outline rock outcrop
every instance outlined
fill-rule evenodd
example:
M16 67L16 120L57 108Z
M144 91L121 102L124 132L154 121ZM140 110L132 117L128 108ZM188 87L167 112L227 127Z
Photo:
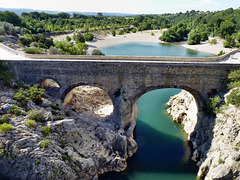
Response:
M10 123L13 127L11 131L7 133L0 133L0 174L14 180L18 179L22 180L31 179L72 179L82 179L86 180L91 179L98 179L98 175L102 174L109 171L123 171L127 166L126 160L135 153L137 149L137 145L133 138L127 137L123 129L115 129L115 126L110 122L102 120L101 122L96 119L78 114L70 108L59 105L59 106L54 108L50 105L59 103L59 100L50 97L43 99L42 107L38 106L32 102L26 106L30 109L33 108L41 111L47 121L45 122L37 122L32 126L26 125L29 118L29 114L17 116L9 114L10 119ZM0 87L0 117L8 111L11 106L16 103L12 98L12 90L4 91ZM47 126L51 129L47 135L42 129Z
M240 113L238 114L239 109L230 104L229 106L225 106L221 108L216 118L212 118L204 117L199 111L197 118L192 118L192 113L195 117L196 111L191 112L192 104L194 100L191 94L183 90L181 93L171 98L168 104L171 107L167 110L173 117L175 121L183 124L185 129L189 136L189 140L192 142L194 151L193 152L192 159L196 161L199 168L198 177L204 178L206 180L219 180L240 179L240 162L239 164L240 156Z

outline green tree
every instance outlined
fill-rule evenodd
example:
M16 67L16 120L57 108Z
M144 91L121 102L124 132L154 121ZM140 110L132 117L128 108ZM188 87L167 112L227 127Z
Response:
M188 35L188 44L191 45L200 44L201 40L201 34L196 30L192 30Z
M230 21L226 21L228 20L224 21L223 21L220 26L219 31L219 33L220 37L225 38L228 34L230 37L235 30L236 25L232 22Z
M230 48L234 47L236 43L235 42L234 38L232 36L228 35L226 35L225 40L226 40L223 45L224 45L225 48Z
M85 43L85 39L83 35L80 33L75 34L73 35L73 39L78 43Z

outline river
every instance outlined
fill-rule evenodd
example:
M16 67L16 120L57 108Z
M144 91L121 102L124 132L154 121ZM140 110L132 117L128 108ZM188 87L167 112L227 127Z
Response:
M126 43L120 44L113 46L100 49L105 55L109 56L113 55L120 56L165 56L186 57L199 57L214 56L212 55L207 53L201 52L196 51L185 48L179 45L167 43L151 43L147 42L142 43L136 42L132 42L130 43Z
M173 122L171 117L166 112L166 103L170 98L172 96L180 92L180 89L160 89L145 94L138 100L137 105L139 112L137 119L137 123L134 136L139 148L137 152L133 157L128 159L128 167L124 172L118 173L114 172L103 174L99 180L176 180L195 180L198 168L190 158L190 154L191 150L186 141L186 134L184 134L183 129L180 125ZM100 50L107 55L140 56L166 56L189 57L198 57L213 56L213 55L187 49L183 47L171 44L147 43L127 43L101 49Z
M167 107L165 104L170 98L172 96L180 92L180 89L160 89L145 94L138 100L137 105L139 112L137 119L137 123L134 136L139 147L137 152L133 157L128 159L128 166L127 170L121 173L108 173L100 178L102 180L175 180L195 180L196 178L197 168L194 162L190 158L190 149L185 140L187 138L180 125L173 122L171 117L166 112Z

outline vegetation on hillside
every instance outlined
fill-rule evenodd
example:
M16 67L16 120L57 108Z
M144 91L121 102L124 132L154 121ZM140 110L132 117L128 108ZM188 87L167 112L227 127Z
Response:
M0 34L13 34L20 33L24 36L19 39L20 44L29 47L42 49L40 50L44 53L44 49L49 49L57 44L50 39L46 38L50 33L68 31L79 31L72 38L68 37L66 41L71 42L72 39L78 43L85 43L85 41L91 41L94 37L92 32L106 32L103 34L121 35L126 33L147 30L168 28L168 30L164 32L160 39L167 42L176 42L184 40L184 38L188 38L188 44L198 44L203 41L208 40L208 35L218 36L226 40L223 46L231 48L235 46L240 47L240 9L235 9L230 8L226 10L215 12L188 11L184 13L153 15L142 15L122 17L123 16L90 16L79 14L75 14L71 15L67 13L49 14L42 12L37 12L23 13L19 16L12 12L6 11L0 13ZM74 47L73 54L84 54L86 49L85 46L76 45L78 47ZM64 49L68 48L69 44L65 42L66 48L62 48L56 47L54 53L60 53L59 48L63 54L67 54L72 51L65 51ZM31 54L39 51L30 49ZM81 53L75 51L81 47Z

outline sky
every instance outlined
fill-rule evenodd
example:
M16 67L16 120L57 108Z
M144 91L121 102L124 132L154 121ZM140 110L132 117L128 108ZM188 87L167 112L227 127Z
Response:
M40 10L74 11L87 12L111 12L120 13L143 14L156 14L171 13L184 12L194 10L208 11L207 10L213 11L218 10L224 10L231 7L235 9L240 7L240 0L0 0L0 7L5 8L26 8Z

